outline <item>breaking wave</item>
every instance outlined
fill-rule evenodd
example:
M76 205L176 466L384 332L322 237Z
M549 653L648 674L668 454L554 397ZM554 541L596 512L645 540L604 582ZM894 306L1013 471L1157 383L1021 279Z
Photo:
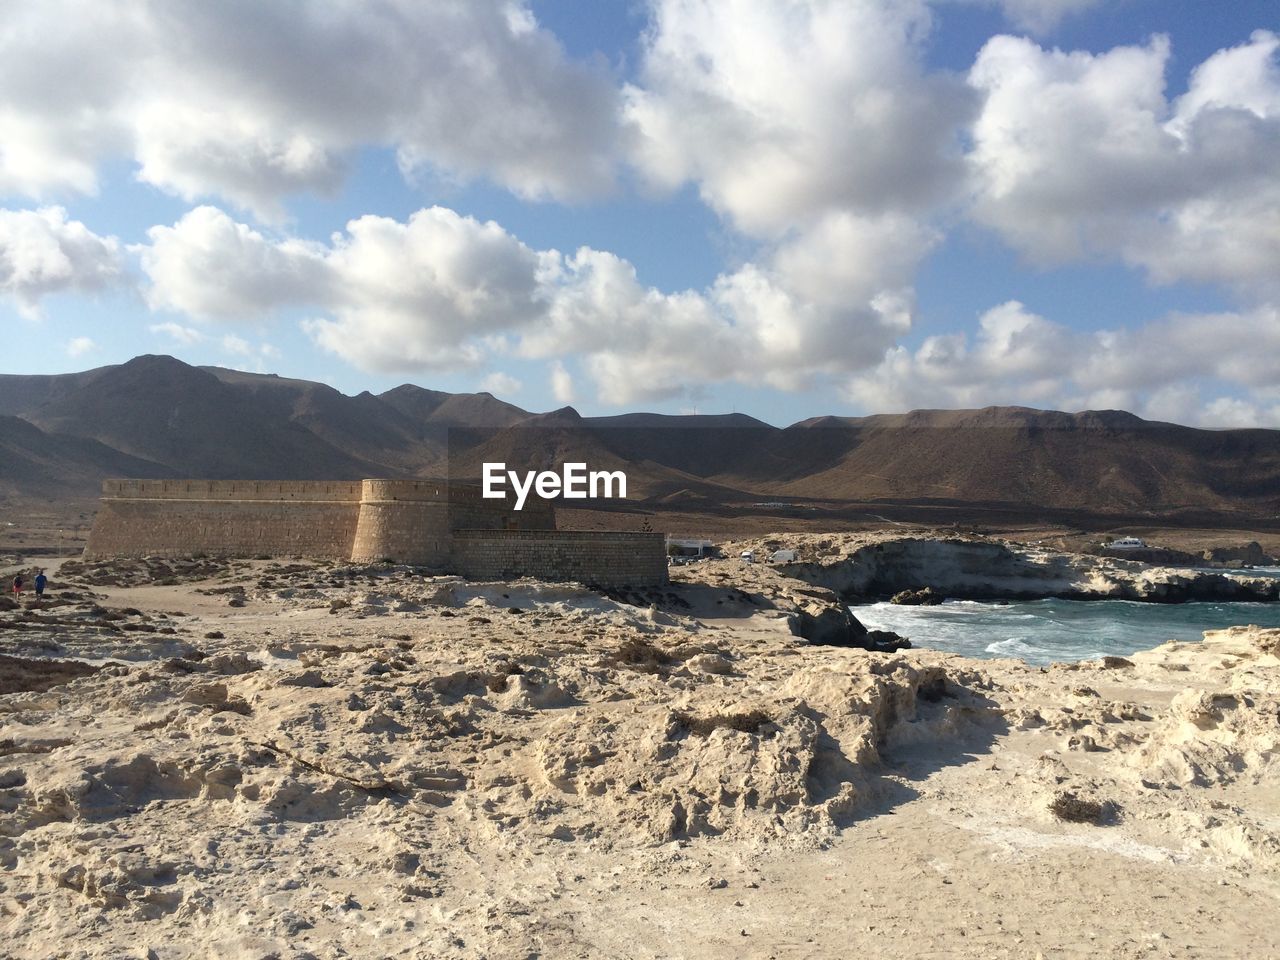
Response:
M943 650L980 658L1019 658L1034 664L1092 659L1107 655L1127 655L1172 640L1199 641L1204 631L1246 624L1280 628L1280 604L1214 602L1178 604L1157 604L1118 600L1084 601L1050 600L999 602L951 601L935 606L906 606L878 603L853 607L852 611L867 628L889 630L910 638L916 647Z

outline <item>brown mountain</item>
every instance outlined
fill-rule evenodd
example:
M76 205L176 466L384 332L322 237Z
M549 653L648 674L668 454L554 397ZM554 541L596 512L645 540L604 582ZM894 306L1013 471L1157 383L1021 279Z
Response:
M93 440L45 433L32 424L18 417L0 415L0 496L24 495L44 499L52 499L90 495L98 490L102 478L108 476L128 476L150 478L174 476L175 472L168 467L129 456Z
M366 476L479 476L481 463L504 460L512 470L538 469L577 459L596 469L626 469L632 494L669 506L687 503L691 509L751 500L912 503L1133 515L1200 511L1274 518L1280 513L1280 430L1209 431L1147 421L1116 410L1072 414L1007 407L847 418L823 417L780 428L743 415L677 417L643 413L585 419L571 408L535 415L486 394L449 394L407 384L381 394L345 395L324 384L212 367L197 368L168 357L144 356L120 365L60 376L0 376L0 414L11 415L4 423L0 489L27 493L36 488L89 492L103 476L124 474L262 478L356 478Z
M1092 411L1074 414L1018 408L987 408L974 411L916 411L908 414L849 419L824 418L805 422L780 433L773 462L785 461L801 447L825 452L808 462L826 460L826 466L775 483L776 469L745 471L742 479L781 494L861 500L937 500L961 503L1007 503L1096 512L1169 512L1186 509L1280 511L1280 430L1201 430L1145 420L1121 411Z
M495 398L487 392L468 394L451 394L427 389L410 384L405 384L379 395L379 399L415 422L446 428L460 427L479 428L493 428L510 426L526 419L530 414L518 407Z
M76 390L67 392L24 412L22 416L48 433L96 440L123 453L168 466L183 476L302 479L322 472L340 479L365 476L378 467L334 446L290 418L282 418L277 410L263 407L251 391L225 383L212 373L167 357L144 356L105 370Z

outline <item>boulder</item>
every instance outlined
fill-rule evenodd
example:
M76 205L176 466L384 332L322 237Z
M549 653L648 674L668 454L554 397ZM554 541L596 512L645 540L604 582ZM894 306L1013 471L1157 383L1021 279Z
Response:
M937 605L943 603L944 597L931 587L926 587L921 589L900 591L892 596L890 602L899 605Z
M798 624L799 635L815 645L852 647L881 652L890 652L911 647L910 641L890 631L869 630L843 605L814 605L804 604L799 611Z

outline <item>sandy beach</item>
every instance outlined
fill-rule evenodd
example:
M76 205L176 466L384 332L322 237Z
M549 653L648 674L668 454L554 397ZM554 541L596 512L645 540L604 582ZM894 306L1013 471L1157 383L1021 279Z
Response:
M1280 955L1274 915L1279 884L1280 631L1236 629L1117 660L1040 668L918 650L884 653L812 644L792 633L788 616L690 574L646 609L561 584L472 584L389 567L207 561L70 567L43 607L1 611L8 653L0 742L0 936L10 957L847 957L1266 957ZM68 679L67 660L101 669Z

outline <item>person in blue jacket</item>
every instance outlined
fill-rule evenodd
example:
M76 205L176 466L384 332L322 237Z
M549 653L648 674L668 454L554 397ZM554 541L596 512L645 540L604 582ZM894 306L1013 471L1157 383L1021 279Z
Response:
M47 585L47 578L42 568L37 573L34 582L35 591L37 599L41 599Z

